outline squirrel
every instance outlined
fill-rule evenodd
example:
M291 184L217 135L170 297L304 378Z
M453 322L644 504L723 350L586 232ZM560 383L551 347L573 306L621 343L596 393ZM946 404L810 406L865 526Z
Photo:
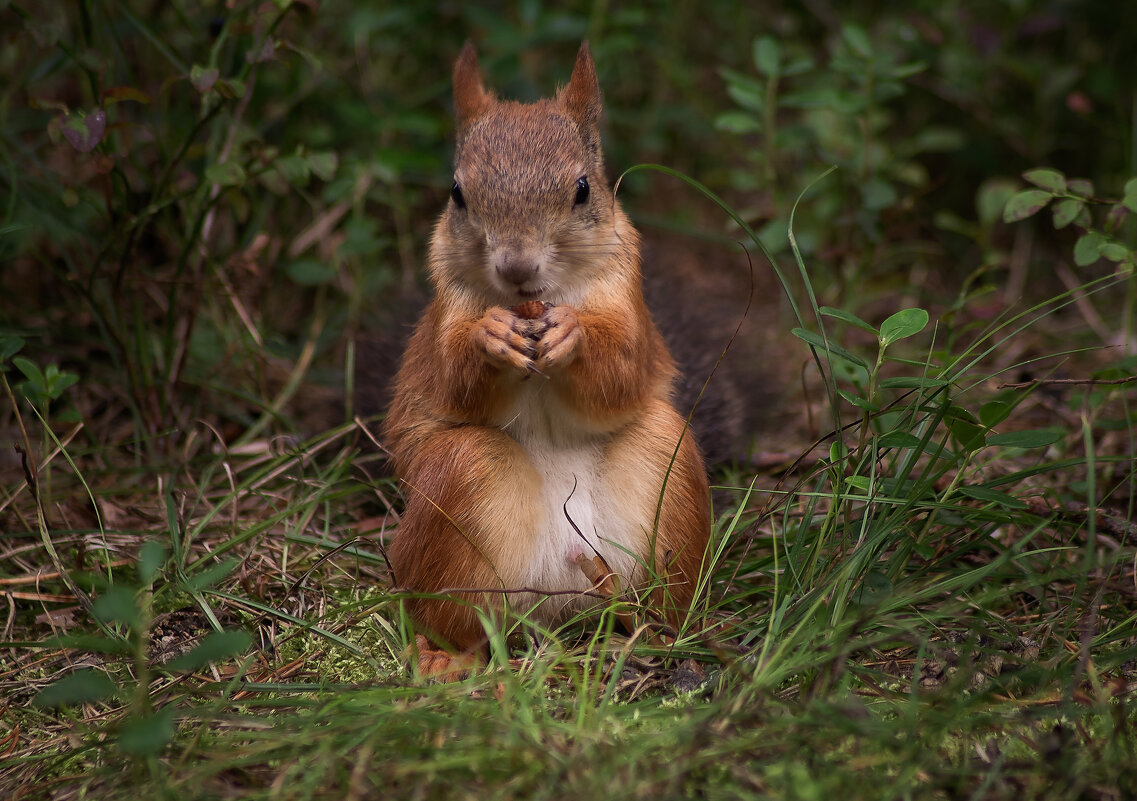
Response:
M603 102L588 42L581 44L570 80L555 96L529 104L499 100L483 85L473 45L467 42L453 68L453 95L457 126L454 180L448 203L433 231L427 260L433 296L407 344L381 435L404 489L405 509L387 553L397 588L411 592L406 606L417 631L446 652L469 656L488 653L483 614L495 620L512 609L548 626L595 605L599 578L616 576L623 587L652 588L649 602L672 627L683 623L701 586L711 525L707 474L696 441L670 400L677 367L643 299L639 237L608 185L598 129Z

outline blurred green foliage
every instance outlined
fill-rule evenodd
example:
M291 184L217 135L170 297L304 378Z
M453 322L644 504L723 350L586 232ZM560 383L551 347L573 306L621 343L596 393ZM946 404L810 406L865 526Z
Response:
M426 238L449 185L451 60L467 37L477 43L488 82L504 96L531 100L565 80L580 39L590 39L606 93L607 155L613 175L638 162L659 162L696 176L735 204L779 252L792 204L813 178L838 165L797 210L794 230L811 265L834 279L831 302L857 307L873 294L927 282L927 291L952 290L973 270L1006 267L1008 241L1000 211L1026 169L1045 164L1088 179L1106 195L1121 197L1134 166L1137 29L1118 22L1113 5L1076 0L888 4L777 3L518 3L178 2L0 2L0 71L6 78L0 96L0 332L26 337L28 355L104 388L98 404L129 409L139 436L150 439L199 417L250 423L313 342L315 363L342 369L345 338L415 293ZM722 234L731 233L676 182L655 174L621 186L642 218ZM1045 231L1068 252L1078 233ZM1111 233L1132 250L1132 230Z

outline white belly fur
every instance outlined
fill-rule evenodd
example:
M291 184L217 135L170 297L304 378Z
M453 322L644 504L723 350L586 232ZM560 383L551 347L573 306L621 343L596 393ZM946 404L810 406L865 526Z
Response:
M565 410L555 409L538 386L520 403L508 429L526 452L541 481L539 508L544 512L535 532L530 560L523 567L518 586L549 592L588 591L592 585L575 560L581 553L590 559L598 552L625 587L641 571L639 559L648 535L633 509L617 509L617 504L628 504L628 494L617 487L608 487L607 481L621 481L621 476L608 476L604 465L606 437L564 429ZM533 616L544 623L554 623L575 611L597 604L597 597L562 595L545 597L536 594L513 596L512 605L521 612L539 605Z

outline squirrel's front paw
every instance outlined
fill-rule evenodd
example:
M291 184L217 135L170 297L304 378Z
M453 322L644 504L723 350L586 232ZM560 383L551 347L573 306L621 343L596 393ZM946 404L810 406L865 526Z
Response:
M542 371L552 368L563 367L570 363L575 356L582 341L583 337L576 310L569 305L558 305L548 309L542 318L544 328L536 344L535 361L537 368Z
M505 369L511 368L527 374L537 372L533 359L536 348L535 343L526 336L530 322L520 319L513 311L499 307L490 307L475 326L472 336L475 343L486 355L487 359L497 367Z

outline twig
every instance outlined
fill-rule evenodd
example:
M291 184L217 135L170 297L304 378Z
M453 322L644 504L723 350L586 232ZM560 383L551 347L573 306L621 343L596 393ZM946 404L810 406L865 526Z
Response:
M998 389L1010 388L1018 389L1044 385L1078 385L1117 386L1137 382L1137 374L1117 379L1058 379L1042 378L1021 382L999 384Z
M34 477L46 469L53 459L61 453L84 427L84 422L79 422L74 427L59 443L56 447L47 454L34 470L30 468L25 459L34 458L31 454L25 453L23 446L17 444L13 447L21 457L25 476L25 482L17 487L13 493L0 503L0 513L6 508L29 486L33 487ZM23 424L20 419L21 430Z
M38 584L42 582L55 580L60 578L60 573L56 571L51 571L47 572L39 572L29 575L9 577L0 577L0 586L11 586L31 584ZM113 568L135 563L135 559L119 559L103 565L108 568Z

